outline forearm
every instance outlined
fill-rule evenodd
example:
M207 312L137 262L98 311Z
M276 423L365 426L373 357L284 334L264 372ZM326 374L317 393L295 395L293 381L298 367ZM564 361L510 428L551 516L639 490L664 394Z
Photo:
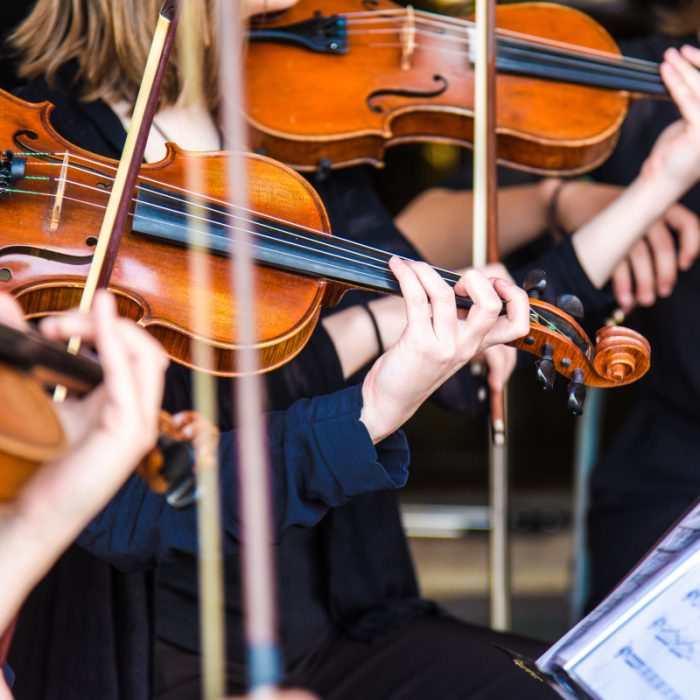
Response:
M594 286L600 288L609 280L617 264L623 259L635 242L641 238L649 228L684 192L678 186L662 178L656 178L642 173L611 204L577 231L572 238L572 245L581 266Z
M113 446L97 440L92 440L74 450L63 459L41 468L0 522L0 630L2 630L29 591L49 569L60 555L78 535L85 525L105 504L125 477L123 462L133 460L129 450L117 453ZM82 465L97 464L98 460L103 467L106 462L114 462L114 469L104 468L94 470L75 468Z
M341 505L357 495L403 486L408 476L408 451L404 436L396 434L382 445L374 446L366 428L360 421L361 394L358 386L331 395L296 402L286 411L267 414L266 426L275 535L277 539L291 526L314 526L330 508ZM196 507L174 509L161 497L153 493L134 476L79 537L78 542L89 551L124 570L148 568L170 561L179 553L196 555L198 551ZM241 534L238 492L238 431L230 431L221 435L219 455L223 522L226 552L232 553L237 550Z
M437 266L453 269L465 268L471 264L472 211L473 194L471 190L459 191L435 188L423 193L414 199L396 218L396 225L426 260ZM498 215L499 235L502 251L507 254L530 241L547 228L548 210L552 195L559 181L554 179L546 179L536 184L501 188L498 193Z
M322 322L325 329L332 341L342 369L344 379L348 379L380 354L380 348L377 336L368 309L361 305L356 305L323 318Z

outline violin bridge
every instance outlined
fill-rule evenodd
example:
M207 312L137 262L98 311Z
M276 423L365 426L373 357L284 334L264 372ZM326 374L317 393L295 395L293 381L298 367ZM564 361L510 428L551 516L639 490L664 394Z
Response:
M67 179L67 173L69 162L69 153L65 152L63 161L58 181L58 185L57 189L49 227L49 232L56 232L59 226L64 198Z
M406 17L401 30L401 44L402 48L401 63L402 70L406 71L410 69L413 55L416 47L416 38L415 15L412 4L406 7Z

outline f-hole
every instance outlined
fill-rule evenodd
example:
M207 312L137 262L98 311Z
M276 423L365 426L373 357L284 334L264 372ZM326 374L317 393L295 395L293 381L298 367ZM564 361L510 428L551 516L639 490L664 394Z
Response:
M380 98L388 96L393 96L409 98L421 98L428 99L437 97L443 94L449 88L449 82L442 75L434 74L432 80L439 86L432 90L416 90L394 89L387 88L377 90L368 95L366 102L369 109L376 113L383 113L384 107L377 103Z

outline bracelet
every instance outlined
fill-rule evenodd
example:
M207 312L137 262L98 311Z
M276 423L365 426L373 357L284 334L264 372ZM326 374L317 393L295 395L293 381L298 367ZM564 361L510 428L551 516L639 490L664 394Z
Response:
M554 243L558 243L562 240L567 237L568 233L559 222L558 209L560 195L565 185L569 184L571 180L561 179L556 185L550 197L547 212L547 229Z
M361 305L367 313L374 329L375 334L378 348L379 351L377 357L381 356L385 351L380 329L377 320L368 303L362 303Z

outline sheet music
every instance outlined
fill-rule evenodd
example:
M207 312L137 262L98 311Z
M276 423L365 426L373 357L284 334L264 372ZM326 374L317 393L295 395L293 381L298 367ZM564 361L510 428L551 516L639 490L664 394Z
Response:
M633 698L637 700L694 700L700 696L700 545L674 569L674 575L665 577L650 588L638 609L619 624L611 626L610 633L577 658L563 665L568 676L595 698L610 700Z
M657 544L605 600L537 660L537 665L544 671L551 672L562 665L565 660L573 657L597 632L604 628L613 620L620 617L636 605L646 589L648 583L675 560L694 549L700 545L700 502L699 500L668 534L661 539Z

